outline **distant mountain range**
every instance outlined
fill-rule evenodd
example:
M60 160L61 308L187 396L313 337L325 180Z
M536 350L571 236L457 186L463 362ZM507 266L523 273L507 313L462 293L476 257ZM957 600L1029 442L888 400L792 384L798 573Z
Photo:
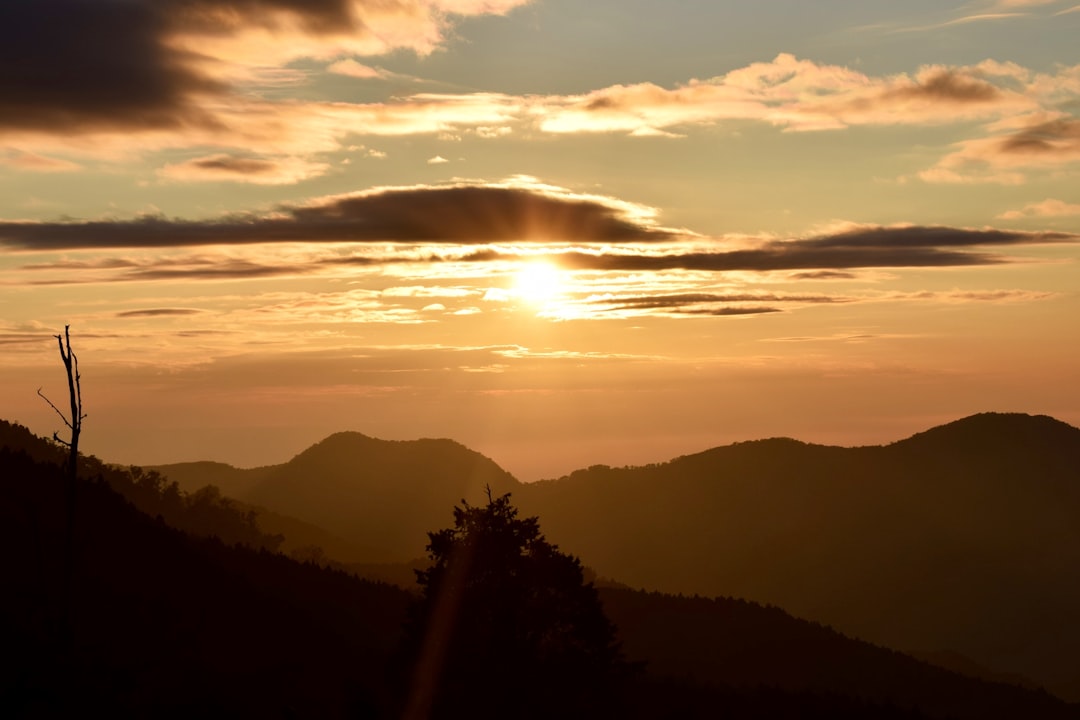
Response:
M126 483L122 473L92 461L85 466L103 480L87 479L80 487L76 528L77 558L69 641L55 631L62 594L63 499L56 447L0 420L0 555L11 592L0 594L0 628L6 640L0 659L0 712L6 717L35 717L83 713L131 716L220 717L252 714L333 717L390 717L395 701L392 683L396 639L410 599L406 592L261 550L192 537L169 527L160 516L145 515L110 489L108 482ZM898 653L848 638L827 627L792 617L777 608L729 598L690 598L604 586L600 595L632 659L648 661L648 673L630 691L628 717L842 718L1077 718L1080 709L1030 689L966 678ZM458 470L476 462L479 473L494 472L488 461L458 445L442 441L390 444L364 438L359 445L384 451L383 461L393 464L404 450L421 447L448 454ZM309 450L317 460L322 451L348 449L356 438L347 435ZM134 472L138 487L154 486L163 498L173 491ZM451 504L443 508L430 530L449 525ZM309 454L301 466L315 472L320 466ZM400 488L423 489L403 478ZM378 493L364 497L378 505ZM226 514L218 523L236 522ZM499 470L491 478L509 479Z
M496 493L510 492L524 513L539 515L547 536L603 575L637 587L667 592L740 597L772 604L874 642L937 656L956 652L992 670L1026 675L1065 697L1080 699L1080 430L1047 416L988 413L966 418L885 446L845 448L814 445L783 438L739 443L645 467L590 467L556 480L522 484L485 457L449 440L381 441L355 433L335 434L282 465L246 470L208 463L161 466L157 469L189 489L209 482L240 499L324 528L356 549L350 561L397 562L421 557L427 531L448 524L449 508L463 499L482 503L485 484Z
M673 592L730 595L778 605L795 614L825 622L849 634L897 648L924 651L956 651L994 670L1022 673L1069 697L1080 699L1080 453L1080 430L1048 417L988 414L970 417L884 447L842 448L810 445L786 439L739 443L649 467L617 469L594 467L558 480L530 485L520 498L523 508L543 518L550 538L575 552L599 572L634 586Z

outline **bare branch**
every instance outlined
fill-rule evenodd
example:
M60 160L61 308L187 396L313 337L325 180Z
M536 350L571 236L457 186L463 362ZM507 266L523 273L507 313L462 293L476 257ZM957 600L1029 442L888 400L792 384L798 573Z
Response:
M37 395L44 399L47 403L58 415L69 429L74 429L72 425L64 414L52 402L52 401L43 394L40 387L37 391Z

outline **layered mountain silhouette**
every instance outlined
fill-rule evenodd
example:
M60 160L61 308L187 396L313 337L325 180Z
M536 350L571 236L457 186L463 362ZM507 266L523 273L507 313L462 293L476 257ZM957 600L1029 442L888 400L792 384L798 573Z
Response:
M55 447L16 431L0 435L30 448L0 443L0 556L10 591L0 594L0 628L6 641L0 664L0 710L5 717L42 717L80 713L118 717L265 716L306 717L394 717L396 705L395 650L410 599L408 592L251 547L258 537L232 545L178 531L159 516L146 515L109 486L124 480L103 464L87 463L89 469L106 471L80 482L70 618L63 622L63 474L49 456ZM626 688L627 717L940 718L1075 718L1078 710L1042 692L966 678L793 617L780 610L741 600L688 598L605 587L601 595L607 614L614 620L631 659L647 661L648 672ZM448 523L451 507L446 507L432 529Z
M161 471L191 488L205 481L239 489L239 498L323 527L368 552L367 562L394 562L422 556L424 530L438 525L447 507L464 497L478 503L485 483L498 492L512 491L523 512L541 516L547 535L603 575L637 587L666 592L744 597L829 624L850 635L939 658L955 652L992 672L1020 674L1067 698L1080 700L1080 489L1080 430L1049 417L989 413L966 418L885 446L845 448L814 445L783 438L733 444L647 467L612 468L598 465L555 480L521 485L487 458L448 440L387 442L348 432L332 436L283 465L246 471L216 465L210 472L164 466Z

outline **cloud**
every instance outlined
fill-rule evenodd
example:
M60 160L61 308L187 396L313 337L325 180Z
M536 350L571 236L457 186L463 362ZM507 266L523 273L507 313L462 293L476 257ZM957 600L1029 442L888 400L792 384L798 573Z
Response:
M1003 156L1017 156L1047 158L1060 158L1063 154L1074 158L1080 154L1080 119L1060 118L1032 125L1005 137L993 140L992 150Z
M330 275L347 269L397 265L428 266L429 283L440 272L460 274L466 264L515 263L541 255L568 271L660 273L664 271L713 272L785 272L793 280L853 279L853 270L877 268L977 267L1018 262L1003 251L1027 246L1080 243L1080 234L941 226L840 224L808 236L787 238L708 237L659 225L656 209L606 196L575 192L523 176L496 183L468 182L381 188L278 205L265 212L227 215L213 219L192 221L153 216L130 220L0 222L0 246L19 251L57 251L131 248L130 257L92 258L65 257L25 265L19 270L38 274L28 281L25 275L11 281L33 285L161 280L237 280L286 276ZM188 248L199 246L219 246L200 254L179 253L172 257L139 256L138 249ZM478 288L431 291L429 296L450 298L482 293ZM747 299L762 308L782 300L756 295ZM1049 201L1026 213L1064 211ZM791 302L814 302L807 296L783 298ZM687 297L670 291L668 297L685 303ZM256 254L241 247L262 244ZM493 298L500 288L485 289Z
M165 44L169 27L168 2L101 0L86 3L78 0L50 0L43 2L16 0L0 4L0 77L4 78L0 95L0 128L65 133L83 133L104 128L131 129L176 127L187 124L211 124L211 119L193 104L196 97L223 93L226 87L195 68L192 56Z
M427 160L427 164L431 165L440 164L444 164L450 162L446 158L437 155L437 156L431 158Z
M682 293L636 296L607 295L588 300L599 311L620 314L629 311L668 314L728 316L768 314L782 311L783 309L760 303L778 303L793 304L846 302L845 298L815 295L789 295L769 293Z
M925 28L918 29L935 29L978 22L1004 20L1013 19L1026 16L1026 13L1010 12L1000 12L996 13L984 13L971 15L958 18Z
M999 219L1013 220L1038 217L1061 217L1080 216L1080 204L1070 203L1055 199L1048 199L1040 202L1029 203L1021 209L1008 211L999 215Z
M328 72L355 78L364 79L372 79L384 77L384 71L365 65L359 63L353 59L349 58L331 64L326 68Z
M991 118L1037 108L1038 102L1015 87L1015 78L1004 78L987 65L954 67L927 66L914 75L870 76L842 66L820 64L783 53L769 62L754 63L709 80L696 80L669 90L650 83L614 86L576 97L546 99L538 108L540 128L549 132L625 132L636 135L665 133L668 128L733 119L761 120L791 130L813 131L868 124L926 124L952 123L964 119Z
M1036 118L1017 128L1010 128L1004 133L959 143L956 150L943 157L934 167L920 173L920 177L929 182L998 182L1004 184L1017 184L1025 179L1017 170L1034 169L1048 169L1080 161L1080 119L1069 117L1057 117L1049 119Z
M1056 3L1059 0L997 0L994 6L1001 8L1034 7L1047 5Z
M428 54L446 41L458 17L509 12L530 0L315 0L95 0L14 0L0 5L0 142L27 153L22 163L43 170L75 169L47 159L52 155L118 158L149 151L193 147L205 155L160 169L163 177L187 181L226 181L271 184L296 182L328 172L327 164L311 160L318 153L338 151L355 136L464 135L496 139L516 132L581 133L618 132L639 137L681 137L681 129L729 120L758 120L791 131L833 130L862 125L939 124L1000 119L1054 111L1080 98L1080 66L1038 74L1012 64L989 61L969 66L927 66L911 74L871 75L843 66L815 62L784 53L713 78L691 80L671 89L648 83L610 86L583 95L517 96L500 93L423 93L366 103L280 99L279 85L300 82L316 70L300 70L288 64L304 58L324 62L327 71L358 77L387 77L387 72L357 60L399 50ZM973 174L947 165L925 171L924 179L936 182L973 182ZM982 181L1021 182L1017 170L984 174Z
M165 317L172 316L187 316L201 314L203 311L195 309L185 308L155 308L148 309L118 312L114 317L121 318Z
M876 100L888 102L892 101L927 100L961 104L972 103L989 103L1002 98L1002 92L988 81L945 68L936 67L927 69L920 73L916 83L883 90Z
M709 272L811 270L840 270L861 268L952 267L995 265L1011 262L1008 257L986 251L985 248L1080 242L1080 235L1067 233L1006 231L993 229L976 230L935 226L855 226L827 234L802 239L768 240L750 248L705 252L667 253L590 253L579 251L562 252L555 255L560 265L572 269L638 271L684 270Z
M55 344L54 334L43 331L39 332L22 332L16 331L0 330L0 346L26 345L35 346L43 345L47 343L51 344Z
M105 247L166 247L265 243L382 242L479 244L494 242L652 242L675 238L676 231L655 225L655 209L601 196L575 193L568 190L519 179L504 183L486 184L461 183L435 186L390 187L314 199L304 204L282 204L268 215L230 215L215 220L189 221L153 216L129 221L107 220L52 222L0 222L0 245L18 249L47 250Z
M265 156L300 157L343 149L346 139L356 135L383 136L453 133L474 127L499 127L523 118L527 103L521 99L495 93L476 93L465 95L419 94L386 102L364 103L289 100L271 101L254 94L233 95L207 102L203 108L203 122L180 123L171 126L105 127L64 132L63 127L52 129L45 127L6 129L0 118L0 141L46 153L60 153L117 159L141 152L175 148L215 148Z
M349 56L375 56L402 49L426 55L443 44L456 16L505 13L530 1L473 2L440 0L165 0L7 0L0 5L0 132L24 132L34 135L82 135L106 132L241 132L221 107L248 96L244 86L272 84L297 75L284 66L298 59L342 59L347 69Z
M312 162L299 158L274 158L270 159L224 154L214 154L164 166L156 172L161 177L172 180L185 181L218 181L241 182L265 185L290 184L322 175L329 169L329 164Z
M844 280L855 279L856 275L850 272L832 271L810 271L806 272L792 273L791 278L797 280Z
M0 165L6 165L21 170L36 172L71 172L81 169L80 165L66 160L44 156L34 153L23 152L12 149L7 151L0 149Z
M211 281L229 281L312 274L317 270L317 266L298 264L257 262L249 260L222 257L217 259L193 258L189 261L177 260L148 261L144 263L132 263L108 272L71 274L24 281L26 285L53 286L124 282L204 280ZM43 272L67 269L61 265L37 264L22 269Z

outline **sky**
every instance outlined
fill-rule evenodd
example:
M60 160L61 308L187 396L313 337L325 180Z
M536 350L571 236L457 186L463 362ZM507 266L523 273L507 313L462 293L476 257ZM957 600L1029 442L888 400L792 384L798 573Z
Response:
M244 467L282 462L334 431L352 430L387 439L449 437L487 455L524 481L553 477L593 464L645 464L741 440L781 436L836 445L881 444L980 411L1044 413L1080 426L1080 5L1074 0L755 0L4 0L0 10L0 416L48 437L65 426L37 391L66 408L66 380L55 337L68 324L81 369L85 413L82 448L110 462L148 464L212 459Z

